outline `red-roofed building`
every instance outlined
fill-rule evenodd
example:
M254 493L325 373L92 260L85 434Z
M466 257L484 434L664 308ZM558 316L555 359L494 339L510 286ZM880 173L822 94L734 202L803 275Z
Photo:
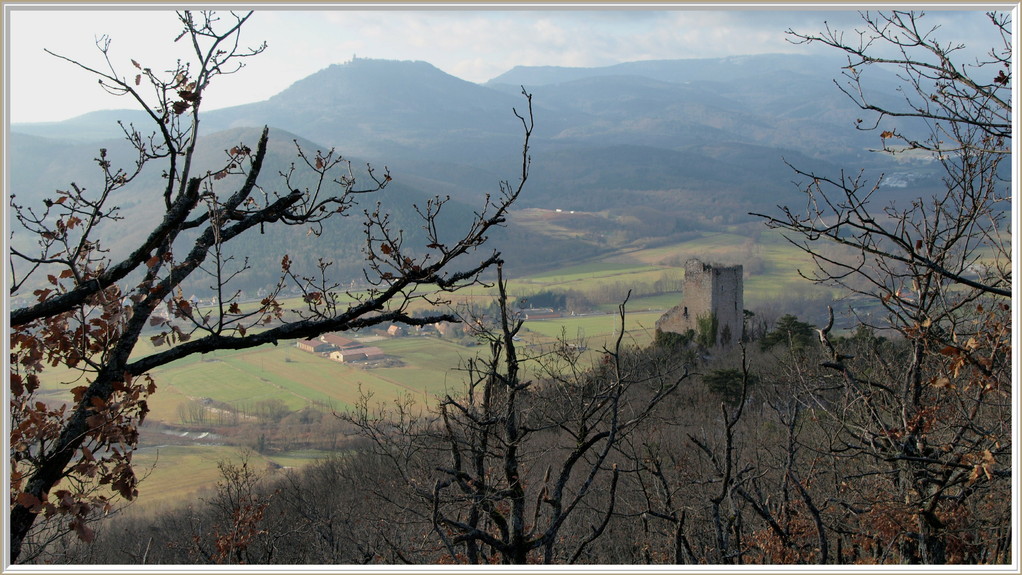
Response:
M340 350L361 347L361 344L354 340L334 334L323 334L319 338L298 340L296 344L299 349L314 353L326 353L336 350Z
M330 344L318 339L303 339L296 342L296 346L304 351L315 353L324 353L330 351L335 348Z
M320 337L321 340L331 345L337 349L347 349L362 346L359 343L351 339L330 333L331 334L325 334Z
M375 360L385 359L385 353L379 347L358 347L334 351L330 353L330 358L335 361L347 363L351 362Z

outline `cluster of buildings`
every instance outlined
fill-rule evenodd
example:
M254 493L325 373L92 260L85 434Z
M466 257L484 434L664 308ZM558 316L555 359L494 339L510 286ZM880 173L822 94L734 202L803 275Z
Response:
M365 346L360 342L334 334L324 334L317 338L298 340L295 346L304 351L328 356L332 360L344 363L379 360L385 359L386 355L380 348L376 347Z

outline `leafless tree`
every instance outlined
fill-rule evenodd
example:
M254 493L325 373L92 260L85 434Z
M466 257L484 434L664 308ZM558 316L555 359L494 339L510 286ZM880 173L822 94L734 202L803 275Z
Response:
M439 302L448 293L472 284L501 258L495 251L468 262L520 194L528 174L532 111L520 116L525 132L520 181L514 187L503 181L498 194L487 196L471 221L450 241L441 240L439 222L448 200L438 197L419 209L428 244L412 246L380 207L363 211L366 290L342 301L342 285L327 273L328 262L313 270L298 270L287 253L282 256L278 284L254 307L242 307L233 282L250 270L247 261L234 259L225 248L269 226L299 226L317 234L326 220L354 212L356 197L382 190L392 178L369 167L358 177L349 162L334 151L311 153L298 147L295 168L285 173L278 187L261 184L270 130L266 129L253 147L238 142L214 170L199 171L200 109L207 90L218 76L240 71L245 59L263 52L265 44L246 49L240 34L251 13L177 12L185 53L174 68L162 73L132 59L129 67L116 64L108 37L98 40L101 66L64 56L54 55L93 74L109 93L129 99L145 113L152 131L128 123L121 126L135 157L131 165L119 168L105 148L95 158L104 185L94 192L72 183L34 207L11 197L12 237L29 236L39 249L12 249L9 255L9 292L12 298L30 295L31 303L10 311L11 379L11 561L18 561L24 540L39 519L67 518L66 525L86 541L94 536L86 518L109 507L114 496L134 499L138 485L130 457L155 384L147 374L155 368L191 355L221 349L241 349L291 339L394 322L418 325L458 319L440 312L414 317L407 311L414 301ZM162 216L138 247L122 257L109 250L121 202L127 192L145 193L138 176L153 170L163 174L163 188L147 200ZM69 368L74 382L68 406L48 405L37 398L41 379L54 366ZM218 295L215 307L195 307L181 287L188 278L209 281ZM159 350L138 355L143 329L158 328L151 340ZM280 298L285 288L297 288L304 296L294 310ZM312 173L311 185L299 186L297 173ZM91 491L96 483L113 488L113 495Z
M991 498L1007 493L1005 483L1010 477L1011 292L1010 186L1001 164L1010 157L1010 17L999 13L988 16L999 43L987 58L970 66L955 61L962 46L938 41L920 12L863 13L864 28L847 41L844 33L828 28L819 36L790 32L798 41L827 44L849 54L845 91L862 110L875 113L875 122L863 122L865 128L882 130L883 149L891 154L912 150L928 152L944 169L943 186L931 196L899 205L883 202L883 177L870 183L860 175L830 176L794 169L804 181L805 208L781 207L779 215L761 215L770 227L782 230L791 243L811 256L816 266L802 274L813 281L845 287L855 297L858 321L866 327L858 339L836 337L833 316L818 332L824 355L818 359L821 371L799 368L804 391L810 395L832 390L806 404L821 425L838 483L848 487L840 499L853 517L841 520L869 532L864 520L886 514L890 521L877 538L897 542L893 550L858 548L859 560L936 563L1005 561L1003 531L994 527L1005 518L991 507ZM881 64L900 66L907 100L902 108L885 107L871 101L862 88L866 67ZM874 330L897 334L899 346L871 346ZM883 125L893 116L918 120L899 131ZM839 253L822 249L829 243L844 246Z
M991 48L983 57L968 60L964 55L967 45L939 39L939 27L926 23L924 12L894 10L861 12L862 27L849 32L826 26L821 33L809 34L788 30L792 42L828 46L846 54L848 63L843 72L844 82L837 82L838 86L861 110L872 113L873 119L859 119L857 127L864 130L881 129L884 149L889 151L924 150L945 153L965 148L1008 154L1012 120L1010 89L1012 48L1011 17L1007 12L989 12ZM904 101L897 107L882 103L869 96L867 70L872 67L896 68L903 85ZM932 129L924 137L883 128L884 121L891 118L913 118L922 120ZM971 127L979 131L979 138L965 130Z
M627 369L622 328L614 345L602 352L600 365L583 369L582 347L565 342L541 358L523 358L514 342L523 322L509 309L503 279L498 278L500 316L468 323L489 347L489 355L465 362L466 390L443 397L430 418L414 419L403 409L395 413L372 412L367 403L348 416L372 442L374 451L392 463L395 472L420 502L413 512L438 545L427 561L477 564L574 563L603 535L615 513L620 471L615 461L620 444L688 377L687 370L667 374ZM533 380L526 375L526 363L544 365ZM624 304L619 315L624 320Z

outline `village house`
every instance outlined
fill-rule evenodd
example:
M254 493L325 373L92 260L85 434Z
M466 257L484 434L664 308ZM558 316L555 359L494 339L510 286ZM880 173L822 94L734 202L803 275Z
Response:
M326 353L337 350L361 347L361 344L354 340L333 334L323 334L319 338L298 340L295 345L304 351L315 353Z
M325 342L318 338L316 339L302 339L297 341L296 346L300 349L312 353L325 353L334 349L332 345Z
M330 333L322 335L320 339L338 349L348 349L362 346L358 342L349 338Z
M358 347L334 351L330 353L330 359L343 363L347 363L361 361L368 361L385 359L385 354L379 347Z
M448 337L452 335L454 330L455 324L446 321L444 322L439 322L434 326L438 334L442 337Z
M529 308L522 311L525 319L530 320L548 319L559 318L563 316L562 313L551 308Z

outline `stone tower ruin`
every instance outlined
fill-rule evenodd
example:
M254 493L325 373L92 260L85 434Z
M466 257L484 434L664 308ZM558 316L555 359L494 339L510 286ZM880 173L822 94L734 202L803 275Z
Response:
M723 349L731 348L739 343L743 334L744 317L743 284L743 269L742 265L722 266L707 264L695 259L686 262L681 304L668 311L656 323L656 331L686 334L691 330L698 335L702 329L713 343L711 347Z

